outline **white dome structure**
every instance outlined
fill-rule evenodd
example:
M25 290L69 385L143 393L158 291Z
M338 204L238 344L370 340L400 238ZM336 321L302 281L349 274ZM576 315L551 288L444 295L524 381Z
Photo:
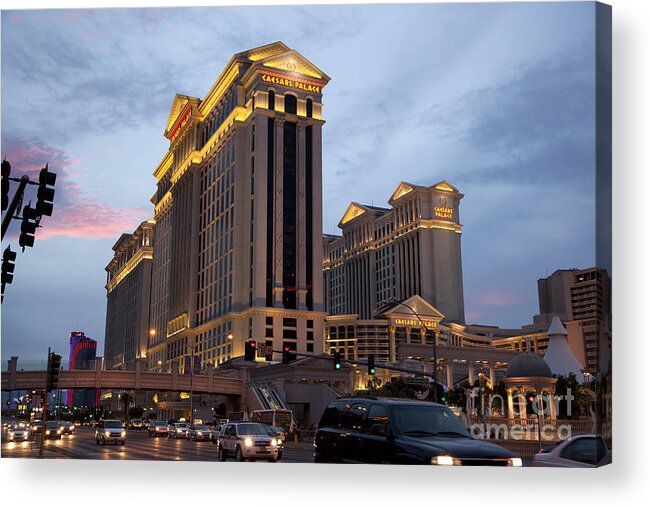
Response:
M561 375L566 376L572 372L580 383L583 381L583 366L576 358L570 348L567 338L568 333L562 324L558 316L554 316L547 334L549 337L548 347L544 357L545 361L548 365L554 375Z

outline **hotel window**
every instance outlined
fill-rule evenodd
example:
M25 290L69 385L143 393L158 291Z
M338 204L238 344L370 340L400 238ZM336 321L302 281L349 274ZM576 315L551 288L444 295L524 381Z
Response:
M308 98L306 101L306 116L308 117L312 117L313 115L313 104L312 100Z
M292 114L296 114L297 110L297 100L295 96L286 93L285 98L285 112L288 113Z
M270 90L268 93L268 109L273 110L275 110L275 95L274 91Z

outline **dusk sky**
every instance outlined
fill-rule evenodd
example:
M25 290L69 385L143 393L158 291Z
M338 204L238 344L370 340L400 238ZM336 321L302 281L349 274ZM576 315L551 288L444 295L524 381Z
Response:
M558 269L594 266L595 221L594 146L594 4L588 3L391 5L8 11L2 12L2 155L12 163L12 177L27 173L33 179L46 161L58 175L53 216L44 218L33 248L17 255L14 283L6 287L2 313L2 358L44 359L49 345L67 358L68 333L76 329L99 341L98 353L103 353L106 306L105 271L117 238L154 214L150 199L156 188L152 174L170 143L162 136L175 92L203 98L233 54L279 40L304 55L333 79L324 90L323 179L325 233L340 233L336 226L350 201L384 206L400 180L427 186L445 179L466 195L461 204L463 271L467 322L520 328L538 312L536 280ZM2 246L18 249L16 220Z

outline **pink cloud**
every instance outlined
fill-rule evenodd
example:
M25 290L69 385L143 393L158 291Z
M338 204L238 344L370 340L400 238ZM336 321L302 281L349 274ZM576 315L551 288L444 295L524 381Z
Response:
M38 240L59 236L96 239L105 238L117 238L122 232L130 232L141 222L151 216L152 210L146 207L128 208L124 209L114 207L90 195L74 179L82 176L84 171L80 164L83 159L79 156L70 157L63 151L42 145L36 141L28 141L4 140L3 153L12 165L12 176L28 174L31 180L37 180L39 171L48 161L50 170L57 174L56 191L53 217L43 217L42 226L37 233Z
M486 292L481 294L477 298L477 303L481 305L492 306L510 306L518 302L518 297L514 294L509 293L491 292Z
M465 318L466 322L474 322L478 321L483 318L483 314L482 312L470 310L466 309L465 314Z

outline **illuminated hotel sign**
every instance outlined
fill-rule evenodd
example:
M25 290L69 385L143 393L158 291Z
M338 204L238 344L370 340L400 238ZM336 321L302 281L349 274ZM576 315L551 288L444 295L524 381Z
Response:
M261 74L263 83L264 82L304 91L316 93L321 93L320 88L322 88L318 85L292 79L283 78L271 75L265 74Z
M453 209L445 207L435 207L434 210L434 214L436 218L452 219L453 217Z
M427 328L436 328L438 323L434 321L424 320L424 318L422 324L418 319L397 318L395 320L395 324L398 325L414 327L422 327L423 322Z

